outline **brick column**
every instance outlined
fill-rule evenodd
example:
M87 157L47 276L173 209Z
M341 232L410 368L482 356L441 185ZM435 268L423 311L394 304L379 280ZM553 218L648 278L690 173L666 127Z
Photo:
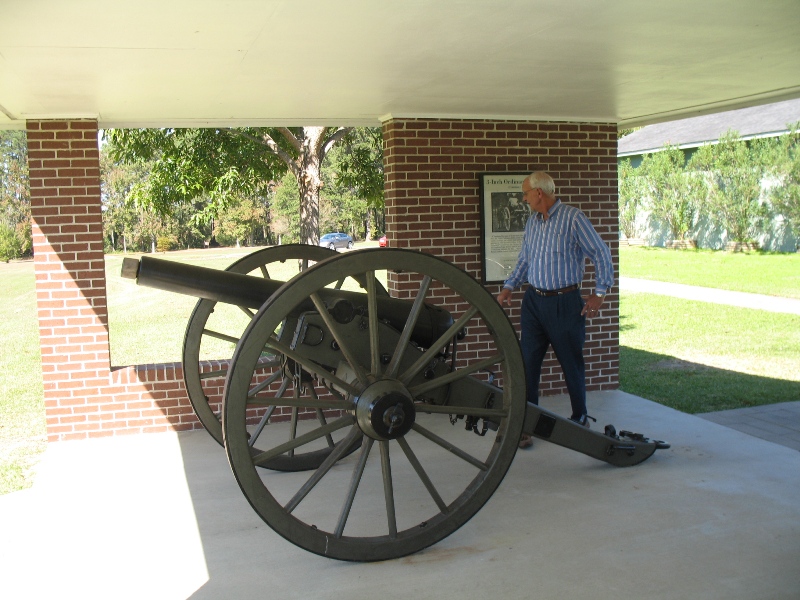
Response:
M107 382L109 367L109 346L101 218L99 154L97 142L97 125L95 121L30 121L27 126L36 283L45 400L49 438L71 430L74 423L85 423L90 415L98 411L97 403L86 397L87 388L98 388L97 378Z
M479 279L481 266L479 172L529 172L543 170L554 176L558 198L583 210L611 249L615 267L618 271L618 225L617 202L616 125L608 124L422 119L392 119L383 124L386 194L386 224L391 246L425 251L447 259ZM617 389L619 381L619 335L618 293L616 288L608 295L600 316L593 319L586 328L587 390ZM540 387L542 395L566 392L560 367L551 352L544 363ZM522 291L517 291L511 319L518 325ZM499 292L500 285L486 287L492 294ZM593 271L588 268L587 281Z
M197 428L199 424L186 397L180 365L143 365L111 370L100 191L100 176L97 121L92 120L27 121L27 131L37 300L48 440L53 441L127 433Z

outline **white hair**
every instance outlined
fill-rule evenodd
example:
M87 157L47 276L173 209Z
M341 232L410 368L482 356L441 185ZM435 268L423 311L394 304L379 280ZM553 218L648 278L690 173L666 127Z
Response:
M549 197L555 197L555 185L552 177L543 171L537 171L529 175L527 179L532 189L539 188Z

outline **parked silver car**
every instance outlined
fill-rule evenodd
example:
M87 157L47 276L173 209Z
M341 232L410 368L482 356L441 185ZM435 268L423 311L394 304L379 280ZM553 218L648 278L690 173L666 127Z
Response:
M345 233L335 232L337 233L329 233L324 235L320 238L319 245L325 247L332 249L346 248L350 249L353 248L354 242L352 237Z

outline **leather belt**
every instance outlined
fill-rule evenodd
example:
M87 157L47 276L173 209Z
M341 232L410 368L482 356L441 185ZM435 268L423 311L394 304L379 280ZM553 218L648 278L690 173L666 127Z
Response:
M555 296L560 295L574 291L579 289L580 285L577 284L570 286L554 290L544 290L533 288L533 290L537 295L545 297Z

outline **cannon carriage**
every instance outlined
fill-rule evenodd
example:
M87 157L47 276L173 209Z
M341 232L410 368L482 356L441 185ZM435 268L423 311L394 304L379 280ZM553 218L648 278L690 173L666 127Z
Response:
M147 257L126 260L122 273L141 284L200 297L184 339L184 370L187 390L198 417L212 436L224 446L236 480L252 507L273 529L292 543L318 554L344 560L369 561L402 557L438 542L469 520L493 495L512 462L522 431L618 466L636 465L667 444L609 427L603 432L587 429L525 401L524 367L515 330L495 298L468 274L440 258L408 250L378 249L340 254L312 246L282 246L256 252L222 271L187 266ZM224 339L234 347L226 368L209 372L200 368L202 344L209 339ZM248 321L242 332L222 333L208 323L219 303L238 306ZM271 266L291 260L309 266L286 282L271 279ZM225 375L222 410L212 408L204 383ZM376 275L386 272L397 297L390 296Z

